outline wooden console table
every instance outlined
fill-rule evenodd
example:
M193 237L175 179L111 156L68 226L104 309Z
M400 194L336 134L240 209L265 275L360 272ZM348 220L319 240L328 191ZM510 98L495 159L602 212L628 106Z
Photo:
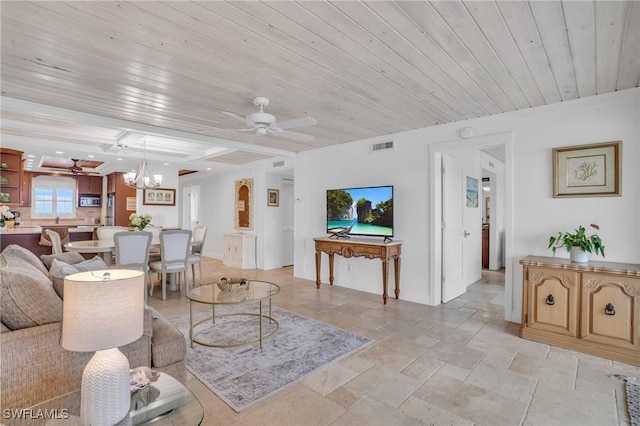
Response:
M324 252L328 254L329 260L330 285L333 285L334 277L334 255L337 254L346 258L357 257L364 257L368 259L382 259L383 304L387 304L388 284L388 278L389 260L394 259L395 296L398 300L400 291L400 273L401 241L393 241L388 243L356 240L343 240L333 239L326 237L314 238L315 244L316 274L316 282L317 288L320 288L321 282L320 278L321 264L321 253Z

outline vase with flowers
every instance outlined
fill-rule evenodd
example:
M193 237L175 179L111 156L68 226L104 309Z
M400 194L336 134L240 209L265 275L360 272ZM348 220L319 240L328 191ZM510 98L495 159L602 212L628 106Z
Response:
M14 218L14 214L10 211L8 206L2 205L0 207L0 228L4 229L7 226L11 226L9 225L13 224Z
M604 251L605 247L601 239L596 232L588 236L587 233L590 229L599 230L598 224L590 224L587 228L580 226L572 232L559 232L557 236L550 236L548 248L551 248L555 257L556 249L564 246L570 254L571 261L579 263L585 263L589 260L589 253L600 254L604 257Z
M146 226L150 224L152 217L150 214L145 214L139 215L133 212L129 217L130 222L130 226L134 227L135 229L140 231L144 230Z

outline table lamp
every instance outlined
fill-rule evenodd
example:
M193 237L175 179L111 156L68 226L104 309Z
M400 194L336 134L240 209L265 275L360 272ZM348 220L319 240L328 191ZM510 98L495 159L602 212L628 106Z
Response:
M129 370L129 362L118 348L134 341L142 336L144 319L144 275L141 271L113 269L78 273L66 276L64 280L64 295L62 337L62 346L65 350L84 352L97 351L83 370L81 393L81 423L88 425L111 425L117 423L127 415L130 407Z

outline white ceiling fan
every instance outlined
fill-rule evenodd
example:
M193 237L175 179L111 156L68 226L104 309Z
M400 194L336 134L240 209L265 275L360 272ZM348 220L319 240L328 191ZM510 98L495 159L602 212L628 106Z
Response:
M310 126L317 124L317 120L311 117L306 117L279 122L276 122L276 118L274 115L264 112L264 108L269 104L269 99L265 97L255 97L252 102L261 110L250 114L245 117L233 112L223 111L224 114L246 124L250 128L242 129L236 129L242 131L255 131L254 135L246 142L250 144L256 142L258 138L267 135L271 135L283 137L298 142L308 142L314 139L314 136L288 131L287 129Z

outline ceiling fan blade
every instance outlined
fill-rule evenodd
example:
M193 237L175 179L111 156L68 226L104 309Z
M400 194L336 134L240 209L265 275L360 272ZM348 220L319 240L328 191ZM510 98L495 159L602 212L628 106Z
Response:
M309 126L317 124L317 120L313 118L308 116L309 117L304 117L296 119L288 120L281 122L276 122L276 126L281 129L287 129L301 127Z
M256 127L255 123L238 114L231 112L226 111L222 111L222 113L243 123L250 127L250 130L255 129Z
M299 133L287 131L280 131L276 133L276 136L280 136L297 142L308 142L312 141L315 137L313 136Z

